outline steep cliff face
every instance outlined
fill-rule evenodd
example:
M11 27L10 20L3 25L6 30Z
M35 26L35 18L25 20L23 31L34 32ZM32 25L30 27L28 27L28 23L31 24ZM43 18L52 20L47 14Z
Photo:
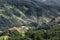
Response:
M37 23L38 24L39 22L39 26L41 24L45 24L43 23L47 24L52 22L53 18L56 18L60 16L60 6L54 6L56 5L53 6L45 4L45 2L46 2L48 1L42 2L41 1L39 2L35 0L2 0L4 1L0 0L0 28L7 28L11 27L15 25L15 26L28 25L32 23ZM50 2L50 1L49 0L49 2Z

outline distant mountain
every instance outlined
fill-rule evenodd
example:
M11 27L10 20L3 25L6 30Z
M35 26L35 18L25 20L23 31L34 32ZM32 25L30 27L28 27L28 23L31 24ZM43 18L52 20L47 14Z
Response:
M48 5L57 6L59 6L60 4L60 0L35 0L35 1L44 3Z

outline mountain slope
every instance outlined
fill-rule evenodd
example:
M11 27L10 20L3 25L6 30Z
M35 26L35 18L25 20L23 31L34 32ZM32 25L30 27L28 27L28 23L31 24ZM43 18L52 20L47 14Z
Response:
M8 28L13 26L30 25L31 23L36 23L40 25L41 23L44 24L45 23L45 24L51 23L54 17L54 19L58 17L60 17L60 6L51 6L51 5L44 4L43 2L39 2L34 0L16 0L14 1L14 0L3 0L4 1L0 0L1 5L0 5L0 28L2 29L2 28ZM45 19L47 19L47 21ZM40 20L40 19L42 19ZM49 19L49 20L48 20ZM48 21L48 22L47 22Z

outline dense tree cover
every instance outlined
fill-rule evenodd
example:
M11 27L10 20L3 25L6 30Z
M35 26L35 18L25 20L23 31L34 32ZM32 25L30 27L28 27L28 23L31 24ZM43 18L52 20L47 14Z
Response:
M22 35L22 34L15 30L12 30L12 31L11 30L7 30L8 31L0 32L0 39L2 38L2 40L6 39L6 40L60 40L60 27L51 27L50 29L46 30L45 29L41 29L39 30L39 29L31 29L29 30ZM8 39L3 36L8 36ZM25 35L24 37L23 35ZM5 38L3 39L3 38Z

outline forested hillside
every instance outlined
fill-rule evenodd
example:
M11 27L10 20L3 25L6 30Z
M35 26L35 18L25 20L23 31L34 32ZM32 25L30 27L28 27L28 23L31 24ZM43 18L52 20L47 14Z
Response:
M0 0L0 40L60 40L60 2L59 4L60 1L58 0Z

